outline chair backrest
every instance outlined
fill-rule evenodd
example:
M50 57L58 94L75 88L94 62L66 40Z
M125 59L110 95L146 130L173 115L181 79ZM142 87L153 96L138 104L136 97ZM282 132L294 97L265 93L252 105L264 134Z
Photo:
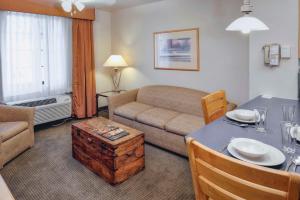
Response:
M299 197L300 181L299 175L282 171L262 167L254 165L226 156L211 149L189 138L187 138L188 151L195 193L197 200L279 200L298 200Z
M227 111L227 102L226 98L225 91L221 90L210 94L202 98L201 101L205 123L208 124L217 119L223 116L224 116Z

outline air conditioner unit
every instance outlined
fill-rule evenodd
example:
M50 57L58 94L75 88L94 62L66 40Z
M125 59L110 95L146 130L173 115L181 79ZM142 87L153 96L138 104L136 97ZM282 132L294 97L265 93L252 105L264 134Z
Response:
M45 123L63 119L70 118L72 113L72 101L71 96L67 95L59 95L61 96L50 97L44 98L32 99L24 101L12 102L7 103L8 105L17 106L34 107L35 109L34 125L44 124Z

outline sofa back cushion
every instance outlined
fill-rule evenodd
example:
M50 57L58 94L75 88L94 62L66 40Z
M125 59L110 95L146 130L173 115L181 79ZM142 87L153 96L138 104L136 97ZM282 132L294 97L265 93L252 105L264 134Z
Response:
M137 100L138 102L154 106L172 110L183 113L186 113L199 116L203 116L201 102L201 98L208 94L207 93L197 90L179 87L171 86L163 86L158 85L154 86L147 86L140 89L137 96Z

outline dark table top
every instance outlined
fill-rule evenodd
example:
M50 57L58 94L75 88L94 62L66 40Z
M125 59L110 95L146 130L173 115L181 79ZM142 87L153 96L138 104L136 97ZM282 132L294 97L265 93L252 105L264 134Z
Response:
M105 98L112 96L120 94L123 92L126 92L126 90L118 90L116 91L109 91L98 93L96 94L96 98L101 97L99 96L103 97L107 97Z
M248 109L253 109L261 107L267 108L267 117L266 119L267 133L260 133L253 127L242 128L228 123L224 121L224 117L219 119L204 127L198 131L187 136L187 137L191 137L201 143L217 151L221 152L223 147L228 144L231 138L249 138L261 141L265 143L273 146L281 150L282 144L281 136L280 123L283 119L282 110L282 105L296 105L296 123L300 124L300 101L287 99L275 98L267 99L260 96L240 106L239 108ZM285 169L286 162L280 166L276 166L273 168L280 169ZM296 154L300 154L300 145L297 145L297 150ZM226 151L222 152L223 154L231 155ZM298 167L297 172L300 173L300 167Z

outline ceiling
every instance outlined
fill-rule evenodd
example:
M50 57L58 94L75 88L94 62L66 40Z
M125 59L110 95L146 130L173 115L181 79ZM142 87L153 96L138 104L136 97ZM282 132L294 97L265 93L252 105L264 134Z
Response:
M116 3L113 5L109 5L109 3L105 3L106 1L108 2L111 0L78 0L82 2L86 5L86 6L94 8L102 9L107 10L115 10L132 7L144 4L147 4L155 2L161 1L163 0L116 0ZM46 1L63 1L61 0L43 0Z

